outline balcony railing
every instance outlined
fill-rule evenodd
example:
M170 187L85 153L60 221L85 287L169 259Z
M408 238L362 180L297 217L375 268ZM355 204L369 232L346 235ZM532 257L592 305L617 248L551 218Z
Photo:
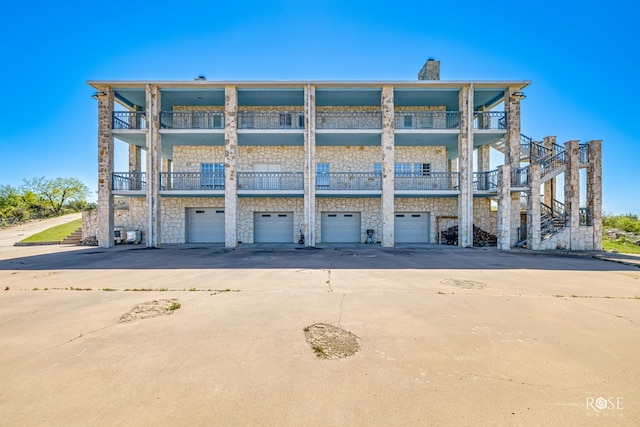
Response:
M238 180L238 190L304 190L304 174L301 172L238 172L237 176Z
M382 125L382 114L378 111L348 111L344 112L322 111L316 112L316 129L381 129Z
M169 129L224 129L224 113L217 111L163 111L160 115L160 123L162 128Z
M238 114L238 129L304 129L304 113L293 111L240 111Z
M138 130L147 128L147 122L145 112L139 111L113 111L113 120L112 125L114 130L129 130L134 129Z
M592 220L592 216L590 211L589 208L585 207L583 208L579 208L579 225L582 226L589 226L593 225Z
M566 165L566 154L564 150L553 155L543 159L539 161L541 173L541 177L544 177L552 173L557 170Z
M529 183L529 167L524 167L520 168L516 168L512 169L511 186L514 187L527 187Z
M225 185L224 172L212 172L208 173L194 172L162 172L160 175L160 190L224 190Z
M114 172L112 175L112 189L116 191L142 191L146 189L145 172L137 172L133 173L127 172Z
M506 129L506 112L488 111L490 112L474 112L474 129L481 130L502 130Z
M432 172L425 174L397 174L394 178L394 186L395 190L418 190L430 191L455 190L459 189L459 173L455 172Z
M320 173L316 174L316 189L320 190L382 190L382 178L379 174L364 172L332 172L330 173Z
M473 191L497 191L498 182L497 181L497 170L491 170L493 171L477 172L473 172Z
M394 116L395 130L406 129L459 129L460 114L456 111L403 111L401 112L396 112Z
M590 159L590 153L589 146L585 144L580 144L579 147L579 163L582 164L588 164Z

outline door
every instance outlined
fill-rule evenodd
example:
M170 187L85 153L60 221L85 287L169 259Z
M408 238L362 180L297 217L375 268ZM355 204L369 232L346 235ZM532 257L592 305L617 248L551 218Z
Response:
M280 174L281 168L279 164L254 164L255 182L255 188L258 190L277 190L281 188L280 181Z
M339 213L335 212L322 212L321 217L321 238L323 243L357 243L361 242L361 221L360 212L345 212Z
M223 209L209 208L187 208L187 232L186 241L189 243L224 243L225 239L225 217Z
M268 212L256 212L254 215L254 243L293 243L293 212L282 212L278 213Z
M425 212L415 213L403 213L395 212L394 231L394 239L395 243L429 243L429 213Z

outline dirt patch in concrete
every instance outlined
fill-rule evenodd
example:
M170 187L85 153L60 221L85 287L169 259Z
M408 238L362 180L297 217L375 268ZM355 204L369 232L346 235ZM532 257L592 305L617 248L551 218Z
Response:
M171 315L175 310L180 308L181 306L176 299L163 299L143 303L136 305L132 310L120 317L120 323L128 322L136 320L156 317L162 315Z
M348 357L353 355L361 349L360 340L357 336L350 332L341 328L329 324L317 323L303 329L307 341L318 358L325 359L336 359Z
M452 286L459 288L466 289L482 289L486 287L486 283L469 280L457 279L442 279L439 283Z

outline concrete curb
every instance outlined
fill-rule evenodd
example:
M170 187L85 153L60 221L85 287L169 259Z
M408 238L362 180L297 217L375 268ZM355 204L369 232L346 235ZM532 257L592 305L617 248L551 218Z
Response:
M52 245L56 245L61 244L61 241L51 241L49 242L17 242L13 245L16 246L35 246Z

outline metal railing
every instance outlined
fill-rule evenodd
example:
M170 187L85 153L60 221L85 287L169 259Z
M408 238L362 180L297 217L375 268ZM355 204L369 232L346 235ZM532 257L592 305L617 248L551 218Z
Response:
M506 120L506 112L488 111L490 112L474 112L474 129L493 130L502 130L507 128Z
M146 129L147 127L147 122L145 112L141 111L114 111L113 114L112 125L114 130Z
M403 129L458 129L460 125L460 113L457 111L403 111L395 113L394 118L395 130Z
M304 129L305 123L304 113L300 111L281 111L275 110L273 111L240 111L238 114L238 129Z
M551 156L547 156L547 157L538 161L538 164L540 164L541 178L546 176L563 167L566 165L566 154L564 150Z
M527 187L529 183L529 166L525 167L517 168L512 169L511 186L514 187Z
M145 172L114 172L112 175L112 189L118 191L141 191L146 189Z
M583 208L579 208L579 225L582 226L589 226L593 225L593 222L591 212L589 208L585 207Z
M238 190L304 190L304 174L301 172L237 172L238 186Z
M316 129L381 129L382 125L382 113L379 111L347 111L343 112L323 111L318 111L316 114Z
M160 172L160 190L224 190L225 185L224 172L208 172L204 173L198 172Z
M217 111L164 111L160 113L160 122L161 128L170 129L224 129L224 113Z
M459 189L459 173L455 172L432 172L425 174L396 174L394 178L394 186L395 190L419 190L430 191L455 190Z
M378 174L366 172L332 172L328 173L316 173L316 190L382 190L382 176Z
M473 172L473 191L496 191L498 184L497 180L498 170L491 170L493 171L477 172Z
M590 154L589 145L585 144L580 144L579 147L579 163L582 164L588 164L590 159Z

